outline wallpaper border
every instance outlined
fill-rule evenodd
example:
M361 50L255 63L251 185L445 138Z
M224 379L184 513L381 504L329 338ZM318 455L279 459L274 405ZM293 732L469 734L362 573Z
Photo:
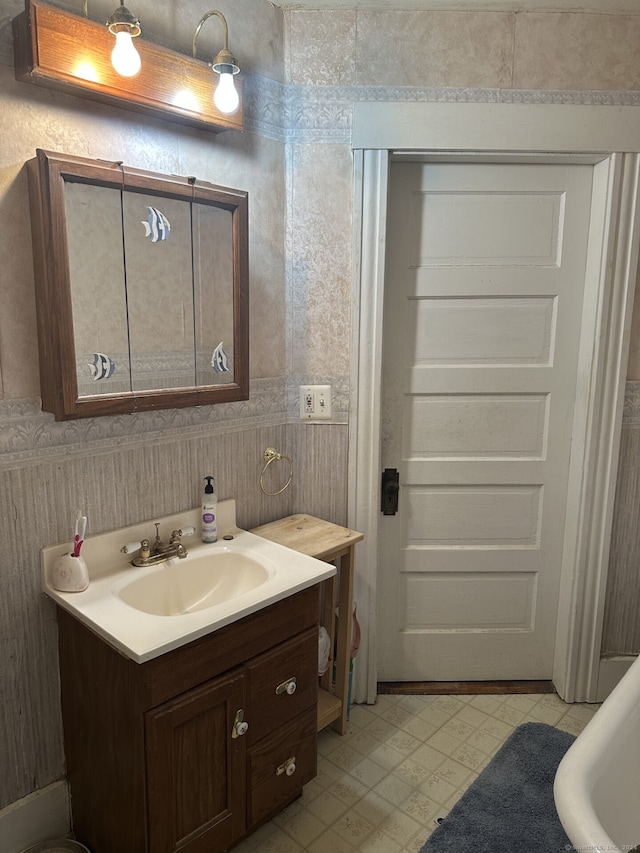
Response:
M332 86L283 84L258 75L248 75L245 84L245 127L247 131L286 143L307 143L350 144L354 102L438 102L589 105L640 106L640 91L586 91L491 89L476 88L360 86Z
M332 388L333 416L327 423L346 423L348 416L349 377L296 377L251 380L249 401L179 409L171 409L112 416L56 422L51 414L41 411L40 398L0 401L0 468L18 467L73 454L85 456L101 452L109 452L152 440L159 442L172 440L176 437L219 434L262 426L299 421L299 384L330 384Z

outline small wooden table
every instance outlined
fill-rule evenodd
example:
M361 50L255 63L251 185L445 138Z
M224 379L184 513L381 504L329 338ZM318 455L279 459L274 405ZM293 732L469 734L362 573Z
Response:
M323 582L323 597L321 620L330 636L332 651L335 647L335 682L332 677L332 667L321 677L318 704L318 731L331 724L338 733L345 734L347 726L353 603L354 567L354 545L363 539L363 534L306 514L296 514L253 529L251 532L305 554L336 565L337 575ZM336 620L336 602L340 618Z

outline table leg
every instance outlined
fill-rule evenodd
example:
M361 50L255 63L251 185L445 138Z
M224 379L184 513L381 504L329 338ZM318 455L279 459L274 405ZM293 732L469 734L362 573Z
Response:
M339 592L338 603L339 609L336 668L335 694L342 702L342 711L340 716L333 724L334 729L341 734L346 733L347 723L351 644L352 636L353 592L353 570L354 550L353 546L340 558L339 577Z

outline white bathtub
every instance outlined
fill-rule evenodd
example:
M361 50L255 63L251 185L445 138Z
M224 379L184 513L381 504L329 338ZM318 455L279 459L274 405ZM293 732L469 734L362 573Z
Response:
M603 853L627 851L640 844L640 657L631 667L563 758L555 777L554 792L556 807L564 829L575 849Z

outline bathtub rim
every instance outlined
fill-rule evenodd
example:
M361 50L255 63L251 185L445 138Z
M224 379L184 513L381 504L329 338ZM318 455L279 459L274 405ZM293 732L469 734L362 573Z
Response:
M614 738L622 736L633 725L640 726L640 656L638 656L629 669L569 749L560 763L554 779L554 799L559 818L574 848L588 850L597 853L624 853L628 848L620 848L609 835L598 816L593 799L597 781L612 763L616 754L607 749Z

